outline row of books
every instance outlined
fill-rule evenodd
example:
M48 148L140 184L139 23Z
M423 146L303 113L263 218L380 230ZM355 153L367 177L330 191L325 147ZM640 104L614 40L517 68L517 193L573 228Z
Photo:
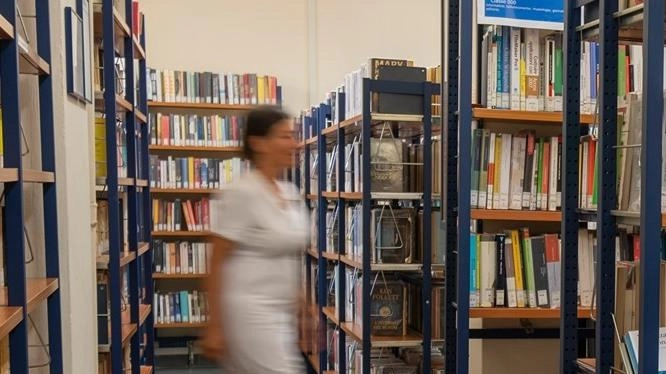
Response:
M170 274L207 274L212 248L210 243L185 241L167 241L154 239L153 243L154 269L155 273Z
M560 169L562 153L561 137L536 137L534 131L525 131L517 134L503 133L496 133L486 129L475 129L473 133L472 146L472 171L471 204L472 208L501 209L558 210L561 205L561 174Z
M387 137L387 138L372 138L370 142L371 161L370 172L372 192L423 192L423 147L422 143L411 144L400 139ZM359 138L354 138L351 142L343 146L335 144L330 151L326 153L326 179L321 186L322 190L332 192L338 191L351 192L362 192L362 157L361 142ZM432 139L431 189L433 194L439 194L441 190L441 138L437 136ZM318 170L321 165L316 153L311 154L311 164L309 168L310 186L310 191L316 191L320 188L318 175ZM338 177L338 154L341 150L345 152L344 185L340 183L342 179ZM301 173L301 181L303 186L308 173ZM301 158L301 168L305 171L304 158Z
M370 353L371 372L376 373L388 373L417 374L422 372L421 368L423 353L422 348L400 348L393 352L388 352L384 349L374 347ZM363 356L364 358L362 345L348 336L345 343L345 350L344 354L348 368L348 373L362 373ZM331 326L329 326L327 335L329 339L331 349L328 354L329 362L329 369L339 372L339 361L338 342L340 338L338 330ZM444 374L444 356L441 350L437 348L432 348L431 353L431 360L432 374Z
M164 114L159 112L150 114L149 118L150 128L150 141L152 145L197 146L220 147L239 147L242 143L242 133L246 120L245 116L229 115L208 115L186 114Z
M258 75L254 73L226 73L160 70L148 68L147 75L149 80L147 97L151 100L159 102L231 104L240 105L276 105L281 103L282 90L277 81L277 77L268 75Z
M215 159L188 157L175 157L169 156L165 159L155 155L150 155L150 187L156 188L201 189L220 189L237 179L249 169L249 161L238 158L224 159Z
M102 178L107 176L107 152L106 129L106 119L102 116L97 116L95 120L94 132L95 150L95 169L96 177ZM127 147L127 140L125 127L121 121L117 121L115 130L116 138L117 175L122 178L128 176Z
M203 198L196 200L190 199L186 200L176 199L172 200L157 199L153 199L153 231L165 231L169 232L180 231L196 231L198 232L210 230L211 225L210 220L210 202L208 198Z
M513 230L497 234L472 234L470 240L470 307L527 307L556 308L560 306L561 243L557 234L550 234L531 236L528 227L521 230ZM588 308L591 304L594 280L594 266L593 249L595 245L594 237L586 230L579 230L579 287L580 305Z
M363 258L363 252L362 235L364 230L370 230L371 252L371 263L376 264L396 264L421 263L424 257L423 234L424 227L422 210L414 208L395 207L388 205L371 208L371 222L365 228L362 218L362 204L345 207L345 254L348 258L359 260ZM439 243L439 234L438 223L441 219L441 213L438 209L431 213L431 263L440 264L444 262L444 252ZM327 211L326 234L326 247L324 251L334 253L338 252L338 235L337 208ZM316 219L316 210L311 220L311 230L312 234L317 234ZM317 248L314 239L310 247Z
M188 291L170 292L156 291L154 295L154 310L155 322L157 325L161 324L182 323L199 323L206 322L208 318L207 293L196 290Z

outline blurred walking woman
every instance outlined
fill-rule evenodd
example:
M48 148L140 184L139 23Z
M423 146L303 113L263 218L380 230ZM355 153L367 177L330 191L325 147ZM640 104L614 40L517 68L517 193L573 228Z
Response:
M298 312L300 255L307 238L307 215L298 191L293 184L278 180L284 169L292 166L293 154L297 146L294 134L293 122L287 114L273 107L264 107L248 113L244 141L244 154L251 161L252 169L219 194L211 206L213 252L207 286L209 302L210 320L202 341L205 352L222 362L226 373L241 374L301 374L305 372L302 358L297 347L298 334L296 317Z

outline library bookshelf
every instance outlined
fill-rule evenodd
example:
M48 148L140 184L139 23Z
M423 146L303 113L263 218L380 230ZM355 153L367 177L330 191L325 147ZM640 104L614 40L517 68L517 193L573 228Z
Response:
M314 313L314 319L301 324L299 345L310 364L309 373L345 372L354 364L355 372L370 373L371 354L356 356L341 353L336 356L334 352L370 351L374 349L404 348L421 350L421 367L424 372L431 372L432 321L437 318L428 298L414 304L419 311L418 322L413 326L404 325L402 332L392 332L383 336L370 328L372 319L377 317L370 312L378 296L370 290L376 277L397 277L407 284L408 274L416 274L420 281L413 285L421 288L424 295L431 293L432 237L430 229L411 233L420 243L421 257L413 263L373 262L374 244L368 234L372 231L369 223L383 204L393 211L399 202L411 201L421 214L423 227L430 227L432 220L433 174L428 172L418 174L422 189L417 192L376 192L374 182L369 178L354 182L346 165L355 163L347 147L358 141L359 149L369 150L378 130L385 126L399 126L406 131L400 141L411 142L418 138L423 146L421 162L394 161L401 165L408 165L428 170L432 168L434 148L432 118L430 114L432 95L439 92L439 85L428 82L417 83L362 79L359 97L363 97L361 114L351 115L352 109L346 110L348 92L338 91L321 104L303 112L297 122L302 126L300 154L300 186L306 205L317 223L312 232L312 240L304 250L305 285L306 313ZM382 92L417 95L423 98L423 115L412 115L372 112L369 96ZM370 157L367 151L359 161L358 172L370 176L374 159ZM346 294L354 294L354 311L348 310ZM352 235L358 247L369 249L357 252L348 246ZM347 226L351 221L367 223L355 229ZM317 344L323 337L329 340L327 345ZM347 274L356 274L358 282L352 281ZM352 219L351 214L363 214L362 218ZM381 281L376 287L389 287ZM347 207L358 213L349 213ZM408 313L397 309L396 313ZM334 297L329 295L334 288Z
M473 7L469 2L456 1L442 22L455 26L450 37L460 35L459 43L450 43L448 53L448 134L449 186L455 186L446 193L455 197L447 207L447 222L472 219L484 226L559 225L562 267L557 271L561 283L559 308L470 308L469 293L470 229L468 225L449 226L451 232L458 233L447 238L446 288L448 296L446 324L446 372L469 373L469 338L484 338L484 334L469 328L469 318L496 319L559 319L559 328L550 337L560 339L559 369L562 373L591 372L604 373L627 368L620 356L627 327L615 324L614 313L623 309L623 294L615 289L616 274L619 282L625 262L640 270L640 287L634 310L641 310L640 325L636 324L640 339L640 372L655 372L658 366L659 302L660 288L665 286L660 280L661 246L665 217L661 210L661 158L648 156L662 154L664 9L662 2L647 2L628 7L621 1L604 2L567 0L564 7L563 34L554 33L551 40L561 39L562 75L559 83L562 105L559 112L527 111L486 108L471 104L473 100L490 100L491 96L473 98L469 84L475 74L471 64L457 64L458 59L471 62L474 48L472 34ZM482 127L489 123L507 132L515 125L550 134L559 130L561 141L561 206L555 211L492 210L476 208L468 190L474 192L474 154L466 151L474 146L474 121ZM621 210L624 166L618 163L624 148L641 147L636 152L642 160L640 175L632 174L631 179L640 179L641 191L639 207L634 211ZM596 250L592 272L594 308L581 306L579 292L582 265L577 261L585 256L584 244L587 240L581 231L594 231ZM630 106L635 93L643 93L638 124L643 134L662 134L643 138L630 144L622 136L631 119L619 106ZM640 226L640 238L634 237L633 258L626 261L623 244L616 245L616 238ZM594 348L585 353L581 348L592 337L595 341ZM586 70L590 58L596 59L590 80ZM482 51L493 43L488 38L482 42ZM639 82L634 86L621 84L623 79ZM586 320L594 320L592 329L585 329ZM489 332L485 338L506 338ZM616 327L623 342L618 349ZM635 74L630 70L641 67L643 75ZM479 32L484 34L495 25L491 25ZM486 72L482 71L479 76L482 81ZM616 262L618 252L623 259Z
M139 11L139 2L131 0L120 1L104 0L93 5L93 23L97 64L94 76L95 92L94 100L96 116L96 183L98 218L98 253L97 258L98 346L100 370L112 374L128 372L153 372L152 285L151 275L152 253L149 225L151 208L147 166L148 154L147 106L145 44L145 19Z
M2 228L4 233L3 244L0 253L4 258L0 278L0 343L4 353L0 366L11 368L12 373L27 373L31 370L28 352L31 346L29 340L31 314L39 309L45 312L45 326L48 330L48 341L43 344L48 347L50 358L47 371L62 372L63 364L60 291L59 286L58 210L55 177L56 173L54 99L54 88L51 74L52 38L50 25L53 15L47 2L35 2L33 10L31 40L27 40L18 1L12 0L0 3L0 87L2 107L1 118L3 143L0 181L3 185L2 202ZM35 234L25 218L35 214L27 211L27 196L41 195L34 204L43 206L42 225L44 240L35 247L40 253L32 253L26 241ZM25 158L28 144L39 144L37 161L41 163L41 170L30 169L29 158ZM34 268L27 260L29 253L44 259L43 267ZM27 110L38 111L40 115L33 125L23 117Z
M201 201L203 206L218 194L224 193L224 184L236 178L237 174L229 174L232 169L243 169L240 136L246 114L259 105L235 104L222 103L234 101L227 80L222 80L220 75L197 89L179 93L163 91L156 83L160 79L186 79L202 82L208 73L162 71L150 70L153 86L148 107L149 124L153 134L148 148L151 156L151 196L154 203L173 202L174 211L168 220L182 220L177 227L154 227L151 233L156 254L152 274L157 296L155 303L161 311L164 299L175 297L191 299L202 287L202 282L207 276L207 271L185 269L182 261L188 261L188 265L201 262L193 259L197 255L182 254L184 244L188 251L196 251L195 245L207 246L210 221L202 223L204 227L188 224L187 209L184 205L182 211L176 213L175 206L181 201ZM187 318L186 322L176 320L160 311L159 322L154 325L158 344L162 337L187 336L180 348L159 350L160 355L182 354L183 348L187 350L189 360L194 357L193 342L189 340L192 332L206 328L205 316ZM178 120L206 121L198 124L198 135L193 139L179 131ZM186 160L187 166L173 164L165 165L161 160ZM153 222L164 223L161 214L153 212ZM205 97L214 84L216 89L209 100ZM280 102L281 88L277 85L276 102ZM210 213L202 213L201 218L210 220ZM166 175L167 183L160 176L164 173L175 173ZM209 249L206 250L204 262L208 261ZM262 99L257 96L255 101L260 102L267 98ZM216 87L228 89L218 92ZM219 169L211 170L225 163ZM198 214L195 206L194 215Z

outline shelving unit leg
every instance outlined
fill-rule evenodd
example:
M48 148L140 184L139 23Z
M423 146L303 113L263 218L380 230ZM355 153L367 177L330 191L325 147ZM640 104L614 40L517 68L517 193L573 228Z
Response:
M649 69L643 69L642 133L641 164L641 212L640 225L641 229L640 240L641 255L640 262L640 321L638 350L639 374L657 373L660 359L659 348L659 324L660 310L656 301L660 299L660 286L661 210L662 159L653 155L662 155L662 139L664 132L662 127L664 107L663 103L664 29L664 2L659 0L644 1L643 48L643 58L646 67L654 67ZM651 136L654 134L661 134L661 136Z
M458 334L457 302L459 297L457 284L458 258L457 246L458 242L458 141L458 95L459 67L458 63L459 39L452 32L447 33L446 24L449 30L457 30L459 26L459 0L447 1L442 0L441 4L442 18L442 41L448 41L446 49L442 48L442 57L441 66L446 68L446 83L441 85L441 93L442 103L447 103L443 109L443 132L446 140L442 142L442 154L446 161L442 163L445 169L442 173L443 181L442 186L444 193L442 197L442 217L444 221L446 241L445 272L445 373L455 373L457 369L457 362L459 357L468 357L468 342L462 347L458 347L457 332ZM469 329L469 324L463 324L465 328Z
M602 0L600 4L600 70L601 78L599 83L600 101L600 126L599 147L600 151L599 188L597 236L597 259L595 284L596 290L597 322L596 339L595 337L597 364L597 373L604 374L609 372L613 364L615 338L612 317L614 312L615 280L615 245L616 223L611 211L616 208L616 161L617 111L618 41L618 23L613 14L618 10L618 0Z
M565 119L563 126L562 145L563 149L562 166L562 224L561 228L562 238L561 308L560 331L560 373L573 374L578 372L576 361L578 357L578 327L579 323L577 314L578 306L578 233L579 226L578 213L578 197L579 185L578 176L579 154L578 150L581 132L580 117L580 74L581 40L580 33L575 30L580 23L580 8L576 7L575 0L566 0L565 5L564 54L565 58L564 71L564 89L563 108Z

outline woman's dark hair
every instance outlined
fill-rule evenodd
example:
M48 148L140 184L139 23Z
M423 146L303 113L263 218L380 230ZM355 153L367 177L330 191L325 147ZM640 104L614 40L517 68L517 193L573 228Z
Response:
M291 117L279 108L274 106L261 106L261 107L251 110L247 116L243 138L243 152L246 159L253 161L254 157L254 151L251 147L248 141L249 137L266 137L270 132L273 126L278 122L289 119Z

